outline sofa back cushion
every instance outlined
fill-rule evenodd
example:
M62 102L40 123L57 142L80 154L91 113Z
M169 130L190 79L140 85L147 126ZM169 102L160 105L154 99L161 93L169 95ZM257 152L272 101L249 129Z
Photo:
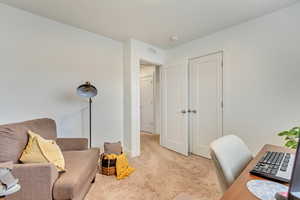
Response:
M15 163L17 163L28 141L28 130L38 133L46 139L50 139L55 140L57 136L56 129L56 125L54 120L45 118L43 119L39 119L28 121L18 123L2 125L0 127L0 162L12 161Z

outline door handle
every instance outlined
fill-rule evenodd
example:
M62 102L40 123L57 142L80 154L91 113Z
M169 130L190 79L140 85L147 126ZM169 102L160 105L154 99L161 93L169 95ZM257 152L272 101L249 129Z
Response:
M182 115L183 114L186 114L188 112L185 110L181 110Z
M188 113L192 113L191 112L195 114L197 113L197 110L190 110L189 108Z

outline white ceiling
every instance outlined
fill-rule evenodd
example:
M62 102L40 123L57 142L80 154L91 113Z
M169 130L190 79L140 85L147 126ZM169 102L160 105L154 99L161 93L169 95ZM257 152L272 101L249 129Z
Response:
M127 39L132 38L146 42L164 48L169 48L195 39L217 31L229 26L260 16L290 5L300 0L0 0L0 2L29 11L35 14L43 16L67 24L109 37L116 40L123 41ZM177 35L180 39L174 42L170 41L170 36Z

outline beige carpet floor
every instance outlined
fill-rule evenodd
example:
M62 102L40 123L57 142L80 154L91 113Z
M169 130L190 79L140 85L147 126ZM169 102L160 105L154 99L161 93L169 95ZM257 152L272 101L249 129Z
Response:
M92 186L85 200L178 200L216 200L221 197L215 173L211 161L207 159L193 155L187 157L159 146L159 135L147 134L142 133L141 136L141 145L142 149L141 156L134 158L129 158L130 164L137 169L131 176L126 179L118 181L115 177L111 176L97 175L96 181Z

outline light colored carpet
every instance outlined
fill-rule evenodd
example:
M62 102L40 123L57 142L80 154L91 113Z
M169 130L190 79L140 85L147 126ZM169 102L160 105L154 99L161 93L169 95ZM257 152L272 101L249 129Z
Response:
M142 152L140 157L129 159L131 165L137 169L129 178L119 181L113 176L97 175L96 181L91 188L85 200L216 200L220 198L220 193L215 173L211 161L207 159L196 156L183 156L177 153L164 148L159 145L159 136L150 134L141 134L141 142Z
M198 199L187 194L183 193L182 193L178 195L177 195L174 200L198 200Z

